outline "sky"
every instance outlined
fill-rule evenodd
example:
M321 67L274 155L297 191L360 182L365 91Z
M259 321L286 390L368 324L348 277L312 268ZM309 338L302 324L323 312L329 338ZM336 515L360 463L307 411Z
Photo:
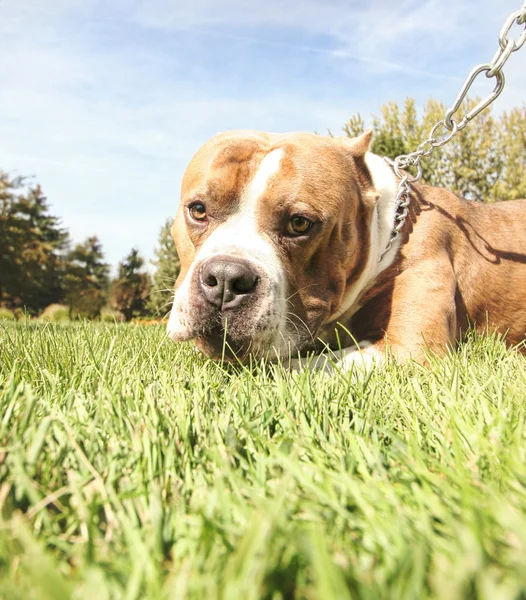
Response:
M126 0L0 0L0 169L13 174L32 176L42 185L54 215L59 215L76 243L93 234L99 235L108 261L114 265L135 246L150 260L162 224L177 211L182 173L194 153L211 135L231 129L253 129L277 132L296 131L338 132L351 115L359 112L367 123L385 102L413 97L420 108L430 96L451 104L471 67L490 60L498 46L498 34L509 13L520 8L522 0L319 0ZM526 45L505 64L506 88L494 105L496 113L526 103ZM492 88L491 83L477 80L474 91L484 96Z

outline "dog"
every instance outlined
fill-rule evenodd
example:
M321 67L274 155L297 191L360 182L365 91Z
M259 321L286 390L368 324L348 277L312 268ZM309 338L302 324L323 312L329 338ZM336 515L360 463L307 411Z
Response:
M272 134L248 131L222 132L204 144L192 159L183 177L181 200L171 232L182 264L167 328L169 337L176 341L192 340L208 358L247 361L249 357L290 360L295 367L304 353L336 350L337 366L345 370L357 363L380 364L388 353L401 362L411 359L424 363L429 349L440 353L454 346L468 327L504 333L507 344L515 346L526 338L526 200L486 204L465 200L444 189L412 184L408 215L397 240L390 245L397 209L398 179L387 161L369 151L373 135L370 129L357 138L329 137L306 133Z

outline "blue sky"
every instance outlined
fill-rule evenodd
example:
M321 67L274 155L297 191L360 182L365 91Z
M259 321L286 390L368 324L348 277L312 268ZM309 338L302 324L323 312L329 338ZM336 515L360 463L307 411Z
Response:
M150 259L162 223L177 210L181 178L188 161L201 144L217 132L239 127L275 131L338 131L352 113L360 112L367 121L383 102L414 97L420 107L431 96L450 104L471 67L494 56L499 30L509 13L520 8L521 0L430 0L389 2L385 0L269 0L257 2L233 0L0 0L0 168L15 174L34 175L76 242L96 233L102 241L108 260L115 265L134 245ZM496 105L497 112L526 102L526 47L512 56L505 69L508 85ZM474 89L484 95L490 88L482 82Z

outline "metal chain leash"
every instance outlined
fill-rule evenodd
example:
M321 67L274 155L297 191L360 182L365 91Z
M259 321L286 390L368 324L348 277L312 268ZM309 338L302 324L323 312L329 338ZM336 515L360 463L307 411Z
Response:
M446 112L443 118L432 129L428 138L421 143L413 153L399 155L395 160L385 159L392 167L400 180L396 200L395 224L393 228L389 242L379 258L379 263L398 238L407 217L410 200L411 184L421 179L422 175L421 159L428 156L437 148L445 145L475 117L498 97L504 88L505 80L502 68L512 53L520 49L526 42L526 0L521 9L512 13L506 21L499 35L499 48L490 62L478 65L471 71L461 88L452 106ZM478 76L483 73L490 79L495 79L495 86L492 92L461 118L453 118L459 110L469 90ZM514 25L525 25L518 39L508 38L508 34ZM416 167L416 175L411 175L402 171L410 167ZM442 136L435 137L443 127Z

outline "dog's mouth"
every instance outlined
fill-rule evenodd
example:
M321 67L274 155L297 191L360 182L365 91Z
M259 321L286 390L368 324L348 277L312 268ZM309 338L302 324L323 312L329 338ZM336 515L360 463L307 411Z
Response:
M207 332L206 335L202 335L195 338L195 343L197 347L206 357L216 360L225 360L228 362L241 362L245 361L250 353L251 341L244 342L235 339L225 331L223 327L217 326Z
M310 339L295 339L286 334L280 335L276 331L273 335L269 332L261 336L237 338L231 335L220 325L194 338L195 346L208 358L238 364L245 364L252 358L257 360L262 359L273 361L288 358L295 358L300 354L311 351L314 347Z
M258 359L264 357L268 358L277 357L280 353L274 342L278 334L269 330L261 330L247 334L241 335L236 330L232 331L220 324L199 333L194 339L196 346L206 357L216 360L222 360L233 363L245 363L251 358Z

